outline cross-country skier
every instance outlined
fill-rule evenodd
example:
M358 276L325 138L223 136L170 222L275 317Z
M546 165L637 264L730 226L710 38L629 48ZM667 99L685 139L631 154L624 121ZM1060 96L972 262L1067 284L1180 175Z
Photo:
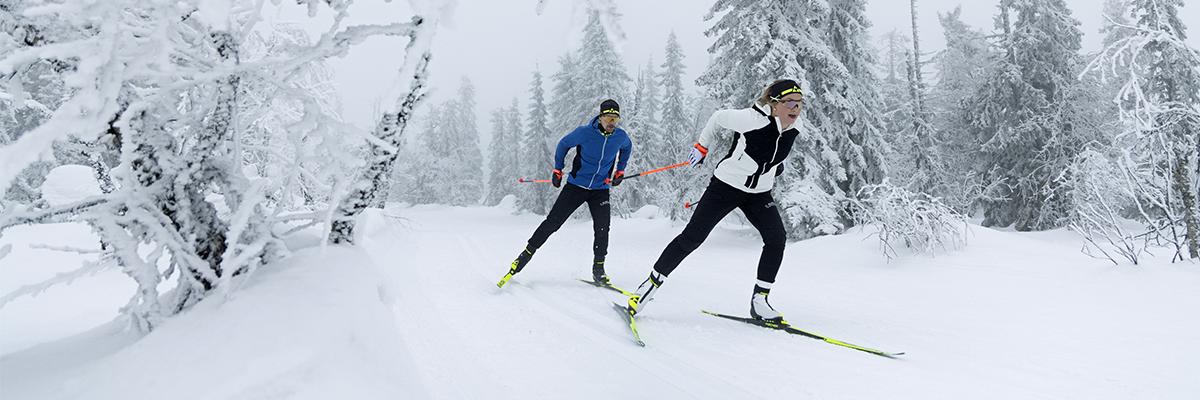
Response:
M605 272L604 265L608 245L610 222L610 186L619 186L624 178L624 170L632 152L632 142L626 132L617 126L620 120L620 111L618 102L610 99L601 102L599 115L586 124L578 127L559 141L555 154L552 183L556 188L560 187L563 177L564 159L568 150L574 148L576 153L572 169L566 176L567 183L544 220L529 239L526 246L511 264L508 274L498 285L502 286L514 275L522 270L552 233L557 231L573 212L586 201L593 220L594 237L593 254L593 278L596 283L608 285L609 280Z
M718 162L713 177L695 208L693 215L682 232L668 244L654 265L649 277L640 285L628 302L627 310L631 316L641 311L669 275L693 251L701 245L719 221L736 208L742 210L748 220L758 231L763 241L763 249L758 263L757 276L750 307L751 316L758 319L782 321L784 317L768 303L767 298L781 264L786 240L785 229L771 193L775 178L782 173L783 165L799 132L794 126L801 112L804 97L800 86L792 80L778 80L766 87L761 96L750 108L721 110L712 115L691 150L689 161L694 167L704 162L720 128L734 131L734 140L730 152Z

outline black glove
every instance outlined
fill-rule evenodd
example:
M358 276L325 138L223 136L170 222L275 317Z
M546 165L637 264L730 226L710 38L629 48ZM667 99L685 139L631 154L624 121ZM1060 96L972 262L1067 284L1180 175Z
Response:
M556 168L553 172L551 182L554 187L558 189L561 185L562 177L562 171Z
M612 179L610 183L612 187L619 186L624 179L625 179L625 175L623 171L617 171Z

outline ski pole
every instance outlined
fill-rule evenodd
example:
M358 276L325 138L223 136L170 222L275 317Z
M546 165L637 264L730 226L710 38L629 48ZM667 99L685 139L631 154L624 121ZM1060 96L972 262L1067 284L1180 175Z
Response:
M651 174L668 170L689 165L691 163L686 161L679 163L675 164L634 174L625 176L623 180L633 179L634 178Z
M547 179L534 179L518 178L518 183L551 183L551 180Z
M699 201L698 201L694 203L690 202L685 202L684 207L684 208L691 209L697 205L698 203L699 205Z

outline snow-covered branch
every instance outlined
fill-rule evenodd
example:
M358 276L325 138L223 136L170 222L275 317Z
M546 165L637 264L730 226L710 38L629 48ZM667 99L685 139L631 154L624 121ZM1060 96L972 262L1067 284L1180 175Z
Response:
M56 218L70 218L86 211L94 207L104 204L108 198L100 197L83 200L70 204L54 207L48 209L33 211L26 211L22 212L14 209L5 214L0 214L0 231L17 225L34 224L53 222L62 222Z
M27 296L37 296L53 286L64 284L69 284L80 278L94 275L112 266L111 262L103 260L87 262L81 267L71 271L56 274L54 277L38 283L22 286L0 297L0 309L4 308L7 304L19 298ZM0 249L0 258L3 258L4 253L4 249Z

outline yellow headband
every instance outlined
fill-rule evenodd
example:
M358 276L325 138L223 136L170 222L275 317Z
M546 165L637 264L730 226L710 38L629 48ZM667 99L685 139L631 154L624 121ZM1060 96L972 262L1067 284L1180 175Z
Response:
M783 91L777 98L781 98L789 94L796 93L803 95L803 93L800 87L793 87Z
M619 116L619 110L615 109L606 109L608 110L603 110L601 113L601 115L608 114L614 114Z

